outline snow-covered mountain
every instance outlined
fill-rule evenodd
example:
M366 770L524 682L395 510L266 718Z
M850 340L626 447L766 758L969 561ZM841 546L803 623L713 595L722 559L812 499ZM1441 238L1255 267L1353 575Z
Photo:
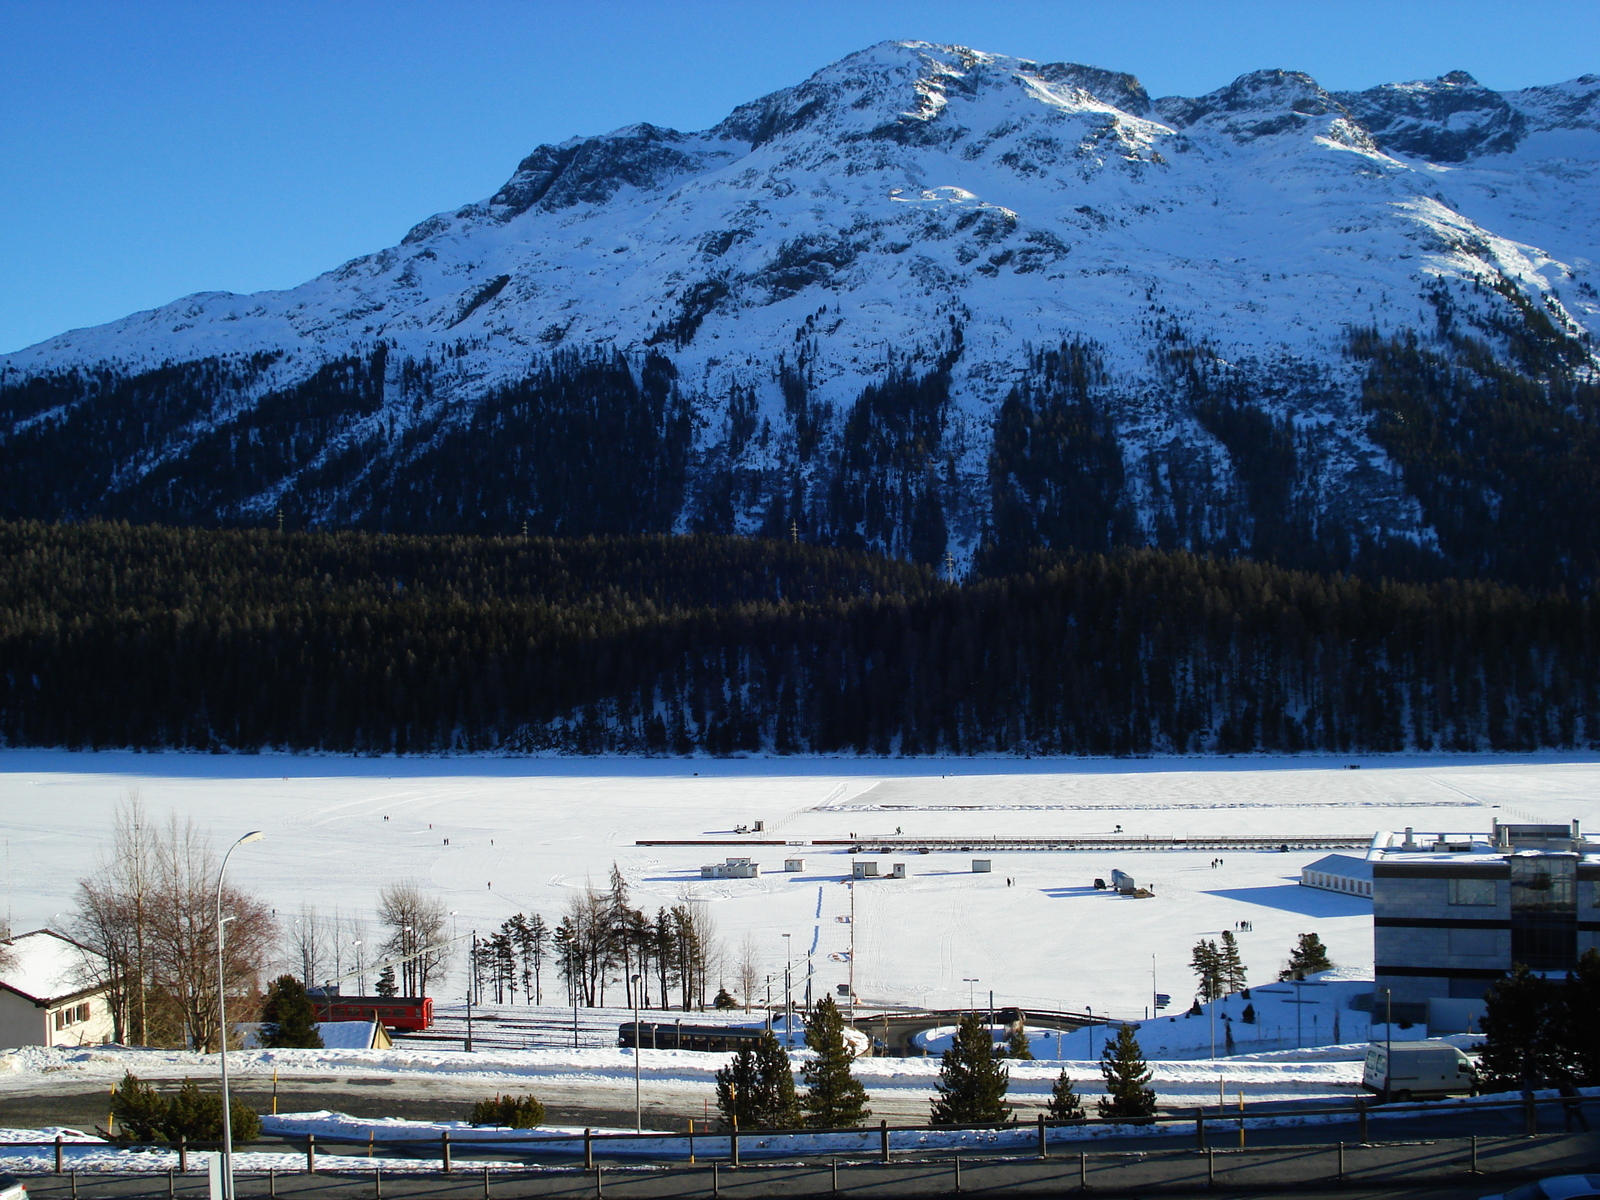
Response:
M1267 552L1324 564L1399 554L1516 575L1496 547L1561 519L1481 446L1506 442L1469 413L1545 403L1584 457L1593 415L1600 236L1600 77L1500 94L1464 75L1334 94L1299 72L1260 70L1202 97L1150 99L1133 75L923 43L882 43L690 134L645 124L535 149L492 198L422 220L401 242L282 293L204 293L0 358L1 502L10 514L243 522L289 519L386 527L571 533L695 529L801 536L937 560L990 546L1155 544ZM1567 563L1587 552L1564 543L1545 557ZM1510 523L1473 541L1480 520Z

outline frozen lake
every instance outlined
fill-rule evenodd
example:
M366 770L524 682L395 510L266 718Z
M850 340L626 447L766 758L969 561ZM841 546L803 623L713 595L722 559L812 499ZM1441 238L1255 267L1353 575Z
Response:
M767 837L799 844L822 838L1048 836L1122 832L1150 836L1370 834L1381 828L1484 831L1493 817L1544 822L1590 818L1600 786L1597 756L1053 760L868 760L370 759L8 751L0 754L0 817L5 845L6 900L14 931L68 923L77 879L91 870L119 800L136 790L153 816L191 816L222 844L255 827L268 836L235 854L229 875L293 919L302 904L370 923L378 888L403 877L421 880L443 899L461 933L492 930L511 914L541 912L553 925L576 890L606 884L613 861L626 873L636 906L652 909L689 899L710 904L731 960L748 932L781 985L788 932L800 980L809 955L816 996L849 978L852 927L855 989L863 1002L956 1006L994 990L996 1003L1143 1017L1154 983L1180 1010L1195 990L1188 961L1194 941L1249 922L1238 938L1253 984L1273 980L1297 934L1316 930L1342 968L1371 971L1370 902L1296 886L1299 869L1322 852L1228 852L1168 851L863 854L883 866L903 860L909 877L843 886L852 859L844 849L803 846L637 846L638 839L736 838L734 828L763 820ZM759 879L701 881L699 865L744 853L763 865ZM1156 894L1140 901L1093 891L1092 880L1124 869ZM992 874L971 874L972 857L993 857ZM804 857L804 871L782 873L786 856ZM436 994L461 990L459 974Z

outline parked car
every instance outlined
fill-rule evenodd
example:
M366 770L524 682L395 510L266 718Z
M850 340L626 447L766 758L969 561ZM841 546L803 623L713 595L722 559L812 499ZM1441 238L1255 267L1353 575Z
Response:
M1444 1041L1426 1040L1388 1044L1376 1042L1369 1044L1362 1081L1364 1089L1381 1095L1385 1099L1403 1103L1413 1099L1471 1093L1475 1089L1476 1073L1472 1060L1456 1046Z
M27 1194L27 1189L20 1179L10 1174L0 1174L0 1200L26 1200Z
M1580 1200L1584 1197L1600 1196L1600 1175L1587 1174L1583 1175L1569 1175L1552 1177L1522 1186L1505 1193L1485 1197L1481 1200Z

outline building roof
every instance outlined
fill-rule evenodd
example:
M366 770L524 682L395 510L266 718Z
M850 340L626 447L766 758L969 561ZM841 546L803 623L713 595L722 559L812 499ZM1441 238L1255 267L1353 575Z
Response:
M100 985L93 980L97 970L103 971L105 961L100 955L63 935L47 929L41 929L6 940L2 945L11 961L9 966L0 967L0 986L39 1004L47 1004L99 989Z
M1327 874L1334 874L1352 878L1369 880L1373 877L1372 864L1365 859L1342 854L1330 854L1307 865L1303 870L1308 871L1317 871Z

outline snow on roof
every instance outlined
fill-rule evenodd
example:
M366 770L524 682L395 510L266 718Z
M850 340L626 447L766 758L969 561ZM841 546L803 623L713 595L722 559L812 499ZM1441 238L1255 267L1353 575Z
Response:
M1337 874L1353 878L1372 879L1372 864L1365 859L1342 854L1330 854L1307 865L1303 871L1317 871L1327 874Z
M326 1049L373 1049L375 1039L375 1022L349 1021L319 1022L316 1027Z
M62 935L47 929L41 929L10 939L4 943L9 965L0 966L0 985L19 993L36 1002L45 1003L71 996L94 988L91 963L104 960L87 948Z

